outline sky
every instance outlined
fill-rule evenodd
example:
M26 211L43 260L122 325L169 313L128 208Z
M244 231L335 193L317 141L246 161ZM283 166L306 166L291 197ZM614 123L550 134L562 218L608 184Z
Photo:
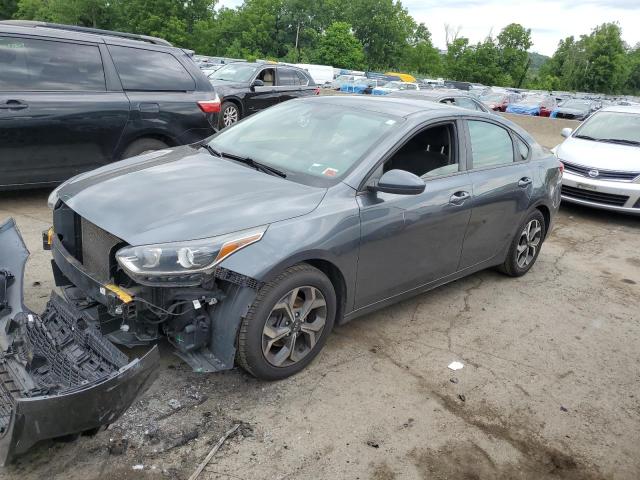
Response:
M601 23L617 21L622 28L623 40L632 46L640 42L640 0L566 0L546 1L474 0L402 0L403 4L418 23L423 22L429 28L435 46L442 49L446 48L445 24L449 24L453 29L460 28L459 36L466 36L474 43L482 40L491 33L495 37L508 23L519 23L532 31L533 46L531 50L549 56L553 54L559 41L571 35L577 36L590 33L593 28ZM242 4L242 0L219 0L219 4L229 7L234 7Z

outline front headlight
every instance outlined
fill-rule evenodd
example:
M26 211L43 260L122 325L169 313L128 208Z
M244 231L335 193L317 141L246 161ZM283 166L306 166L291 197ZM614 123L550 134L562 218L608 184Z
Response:
M215 266L234 253L247 246L260 241L268 226L262 226L254 228L220 236L205 239L181 242L129 247L122 248L116 254L116 258L119 264L125 271L133 276L140 276L157 278L170 276L175 277L192 276L201 273L209 273Z

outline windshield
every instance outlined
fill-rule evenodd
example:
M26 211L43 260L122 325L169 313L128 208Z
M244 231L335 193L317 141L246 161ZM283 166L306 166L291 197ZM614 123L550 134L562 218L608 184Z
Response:
M215 80L242 82L248 82L255 72L258 67L256 64L240 63L233 64L229 64L219 69L208 78Z
M285 172L288 179L314 185L328 186L343 176L351 167L356 165L366 152L385 137L401 123L401 118L334 104L315 101L297 101L293 100L264 110L231 127L223 130L212 138L209 145L218 151L249 158Z
M579 138L584 137L598 141L615 140L619 140L633 144L640 143L640 113L612 112L601 112L596 113L578 128L574 136Z

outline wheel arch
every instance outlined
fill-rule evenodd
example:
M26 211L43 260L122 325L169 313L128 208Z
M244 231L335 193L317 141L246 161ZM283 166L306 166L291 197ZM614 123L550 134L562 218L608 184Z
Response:
M551 213L550 209L544 204L543 203L536 205L535 208L536 209L542 213L545 223L545 238L548 233L551 221Z
M128 138L119 145L118 146L115 156L116 159L121 160L124 153L134 142L145 139L154 139L162 142L166 144L170 147L174 147L180 145L178 140L167 134L162 132L152 131L145 132L140 132L136 135Z
M220 103L229 102L234 104L238 107L241 118L244 116L244 110L242 102L240 99L234 96L230 96L228 97L223 97L222 102Z

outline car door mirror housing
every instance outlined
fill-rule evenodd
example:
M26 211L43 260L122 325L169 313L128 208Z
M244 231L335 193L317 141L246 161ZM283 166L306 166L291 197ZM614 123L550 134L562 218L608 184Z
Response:
M370 187L370 190L401 195L416 195L424 192L426 185L423 179L414 174L404 170L395 169L384 173L375 186Z
M255 79L252 83L251 87L260 87L264 86L264 82L263 81L259 79Z
M566 127L561 130L561 136L565 138L567 138L571 135L573 130L570 128Z

